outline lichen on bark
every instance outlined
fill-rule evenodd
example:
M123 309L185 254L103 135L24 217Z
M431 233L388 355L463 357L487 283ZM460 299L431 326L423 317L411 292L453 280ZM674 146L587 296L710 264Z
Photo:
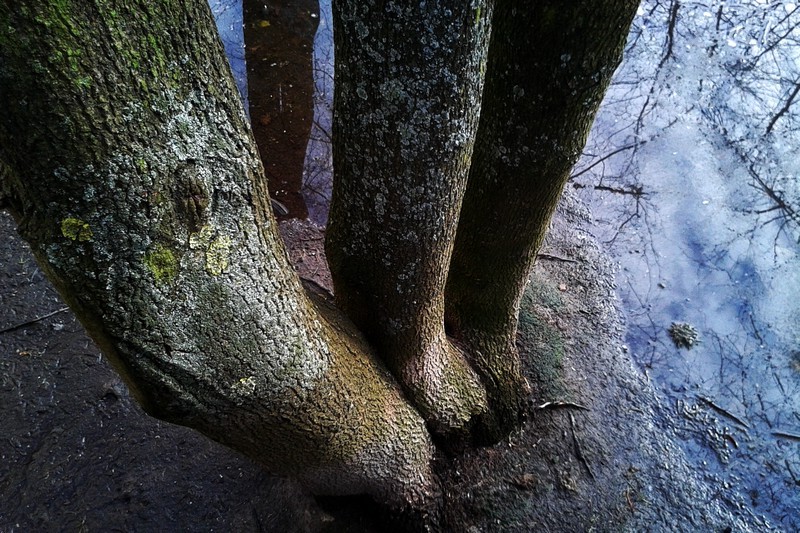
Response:
M172 250L160 244L155 244L151 250L145 256L144 261L146 266L151 272L157 282L161 282L168 283L175 279L179 270L178 262Z
M430 430L452 443L480 426L488 441L503 437L517 422L527 389L514 346L520 294L558 195L581 146L619 51L635 2L527 3L515 0L415 3L342 0L336 3L335 187L327 245L339 308L301 283L289 264L269 204L265 175L206 3L202 0L149 2L24 0L0 5L0 99L7 106L0 118L0 204L9 208L47 274L150 414L193 428L248 455L276 473L296 477L317 493L347 494L365 492L394 505L424 506L435 496Z
M631 0L616 2L577 1L566 4L552 0L533 3L517 0L498 0L495 7L481 115L447 283L445 315L449 330L464 343L471 362L485 382L491 408L484 424L491 441L515 427L528 391L515 348L519 306L528 276L571 168L579 156L603 94L620 59L627 32L638 2Z
M63 236L71 240L80 242L89 241L92 239L93 234L89 224L79 219L71 217L67 217L61 221L61 232Z

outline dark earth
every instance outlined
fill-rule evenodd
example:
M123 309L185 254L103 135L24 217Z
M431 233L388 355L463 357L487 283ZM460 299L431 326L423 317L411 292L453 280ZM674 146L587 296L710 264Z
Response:
M770 531L764 519L752 515L734 486L715 483L714 475L686 461L679 442L684 423L660 401L621 343L625 326L614 295L614 266L585 229L590 214L569 194L562 201L523 303L519 344L527 376L534 388L525 425L500 445L438 460L444 502L439 527L446 531ZM12 219L3 213L0 217L0 397L4 432L0 445L0 531L388 531L405 525L365 498L313 498L290 480L275 478L250 461L188 429L160 422L144 414L35 264L26 245L17 237ZM293 220L281 224L293 261L301 275L329 287L322 248L323 231L309 223Z

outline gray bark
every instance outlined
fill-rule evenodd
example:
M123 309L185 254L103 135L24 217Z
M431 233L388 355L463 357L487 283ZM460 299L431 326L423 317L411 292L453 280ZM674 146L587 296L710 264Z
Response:
M349 494L366 492L394 504L420 504L429 498L431 444L422 419L403 397L398 386L345 319L319 296L308 296L290 266L276 230L261 164L206 3L202 0L153 2L107 1L41 2L37 0L0 4L0 98L5 108L0 120L0 155L3 199L44 270L147 410L156 417L192 427L250 456L278 474L295 476L317 493Z
M491 409L485 424L491 441L513 429L527 392L515 347L519 303L530 271L569 173L581 152L603 96L622 55L623 46L639 1L546 0L533 3L521 0L497 0L481 118L446 291L446 320L451 331L467 348L470 360L486 385Z
M367 335L434 430L443 433L462 433L486 407L484 390L460 349L449 342L444 333L444 286L477 125L488 41L492 1L439 1L415 3L392 1L338 0L334 6L336 57L336 84L334 122L334 167L336 172L326 247L334 282L337 303Z
M321 293L305 290L290 266L272 216L264 173L205 1L70 0L5 2L0 3L0 99L6 107L0 118L0 206L10 209L44 270L148 411L165 420L193 427L259 461L276 473L296 477L317 493L368 493L393 504L423 505L432 498L431 441L425 425L453 439L478 429L482 439L497 440L515 426L528 389L514 347L519 299L553 209L618 59L636 2L498 2L496 16L492 0L421 2L339 0L336 6L337 83L334 150L336 177L327 249L334 277L337 302L356 327Z

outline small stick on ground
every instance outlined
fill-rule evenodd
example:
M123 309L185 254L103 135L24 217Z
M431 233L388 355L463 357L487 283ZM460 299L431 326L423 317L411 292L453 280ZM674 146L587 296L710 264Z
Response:
M745 428L750 429L749 425L741 419L718 405L711 400L702 396L697 396L699 400L707 405L715 411L720 414L732 420Z
M589 463L585 457L576 434L575 426L575 422L574 415L570 412L570 421L573 440L576 457L578 458L585 467L591 479L594 480L596 479L591 468Z
M64 307L57 310L37 318L30 320L24 322L7 328L0 331L0 335L1 334L9 333L21 329L38 322L41 321L68 310L68 307Z
M546 409L569 408L573 408L583 410L590 410L589 408L582 405L570 402L562 401L549 401L535 407L535 409L539 410Z
M772 435L776 437L783 438L800 442L800 435L796 434L783 432L779 431L774 431L773 430Z
M538 253L537 258L548 260L558 261L570 263L578 263L579 261L572 259L564 257L546 253Z

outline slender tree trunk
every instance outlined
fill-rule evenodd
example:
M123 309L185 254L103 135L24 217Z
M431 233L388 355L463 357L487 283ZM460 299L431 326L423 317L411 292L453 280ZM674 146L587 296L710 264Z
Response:
M297 477L318 493L370 493L386 502L419 504L431 496L430 441L422 419L406 402L398 386L345 319L321 295L308 296L290 266L271 214L263 170L205 0L129 1L11 0L0 3L0 176L0 199L10 210L44 270L150 414L175 423L190 426L264 464L275 473Z
M334 127L334 156L335 178L326 249L333 276L337 303L369 337L435 432L460 433L486 408L484 390L460 349L449 342L444 333L444 286L478 120L492 1L436 1L415 3L368 0L338 0L334 5L336 68Z
M637 0L592 1L586 0L554 1L497 0L495 10L482 110L466 194L463 203L445 298L448 329L467 347L466 352L487 388L491 411L486 423L491 441L513 428L527 392L515 346L519 303L531 268L564 185L585 144L588 132L612 75L619 62L630 23L638 5Z

